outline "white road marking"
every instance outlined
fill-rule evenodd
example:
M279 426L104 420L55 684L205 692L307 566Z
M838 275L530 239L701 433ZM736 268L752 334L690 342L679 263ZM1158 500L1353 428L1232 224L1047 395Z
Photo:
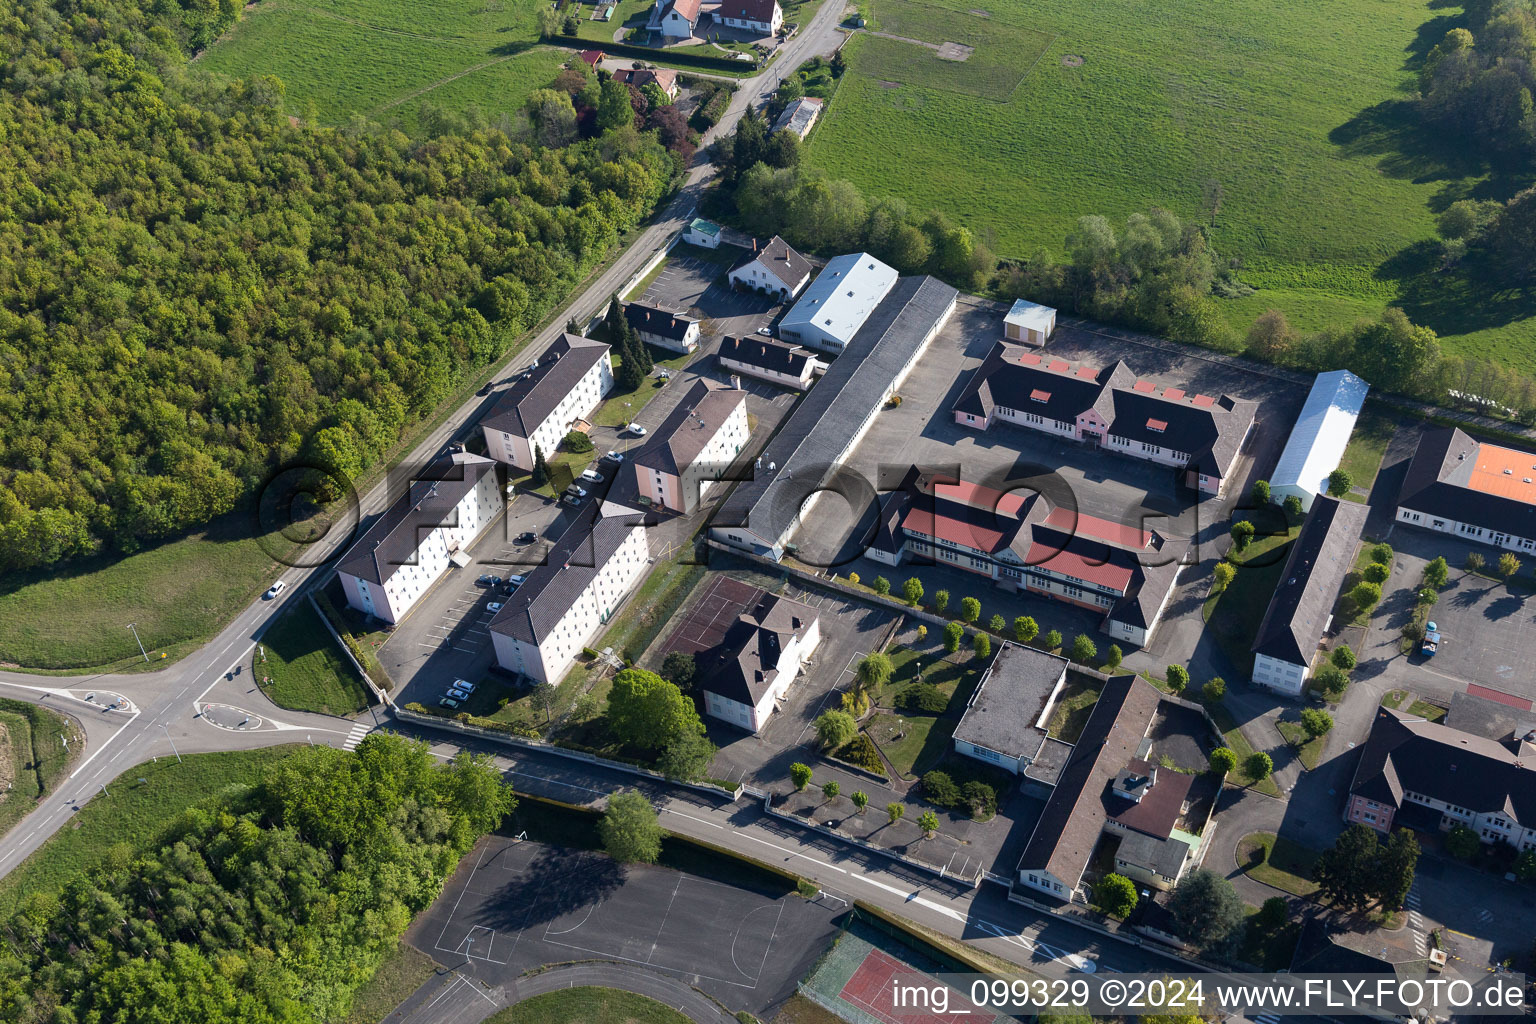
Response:
M118 738L137 718L142 713L136 711L102 746L88 756L68 778L73 779L77 776L98 756Z

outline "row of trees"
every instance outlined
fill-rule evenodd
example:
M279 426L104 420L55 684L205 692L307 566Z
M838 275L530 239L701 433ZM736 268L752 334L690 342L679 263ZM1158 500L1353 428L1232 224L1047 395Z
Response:
M258 785L184 812L153 849L114 847L97 866L68 882L61 892L35 892L0 929L0 1018L9 1021L208 1021L315 1022L345 1018L356 989L369 979L415 914L432 902L464 853L514 808L514 800L489 759L465 753L440 766L423 743L377 733L349 753L327 747L304 748L270 768Z
M376 462L408 425L433 411L467 376L503 355L511 340L536 323L667 192L679 164L654 137L637 131L626 87L623 112L604 133L558 150L540 149L495 131L414 140L358 120L342 129L289 120L278 79L222 80L188 67L186 55L239 16L239 3L138 5L127 0L103 0L87 18L56 0L29 0L0 28L11 72L0 85L0 181L10 215L0 222L0 537L0 570L41 566L111 545L124 552L181 533L237 506L279 461L304 460L350 478Z
M604 329L609 343L619 358L619 366L615 376L615 384L622 392L632 392L640 387L654 367L654 361L648 348L640 339L624 314L624 307L616 293L611 298L604 322Z
M1429 52L1421 68L1419 111L1434 130L1471 143L1476 151L1496 160L1521 161L1536 156L1536 115L1531 98L1536 89L1536 15L1528 4L1483 0L1473 0L1465 5L1467 27L1452 28Z

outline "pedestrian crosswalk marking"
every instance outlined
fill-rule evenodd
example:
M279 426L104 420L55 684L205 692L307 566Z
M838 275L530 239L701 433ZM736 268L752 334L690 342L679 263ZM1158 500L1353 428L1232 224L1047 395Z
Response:
M358 722L352 729L343 745L344 750L353 750L367 734L371 728L371 724L364 722Z

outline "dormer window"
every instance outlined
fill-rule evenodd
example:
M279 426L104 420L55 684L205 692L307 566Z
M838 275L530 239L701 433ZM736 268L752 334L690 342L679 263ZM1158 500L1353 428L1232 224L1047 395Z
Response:
M1043 403L1048 403L1051 397L1051 392L1036 389L1031 392L1030 397L1032 401Z
M1157 433L1162 433L1166 431L1168 425L1166 421L1155 419L1149 419L1147 422L1147 428L1151 431Z

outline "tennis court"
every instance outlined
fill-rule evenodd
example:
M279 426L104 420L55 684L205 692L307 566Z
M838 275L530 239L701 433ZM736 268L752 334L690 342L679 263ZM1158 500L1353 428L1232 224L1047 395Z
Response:
M661 652L661 658L675 650L694 655L713 649L722 642L727 631L741 614L751 608L765 595L762 590L718 573L693 603L680 623L667 640Z

